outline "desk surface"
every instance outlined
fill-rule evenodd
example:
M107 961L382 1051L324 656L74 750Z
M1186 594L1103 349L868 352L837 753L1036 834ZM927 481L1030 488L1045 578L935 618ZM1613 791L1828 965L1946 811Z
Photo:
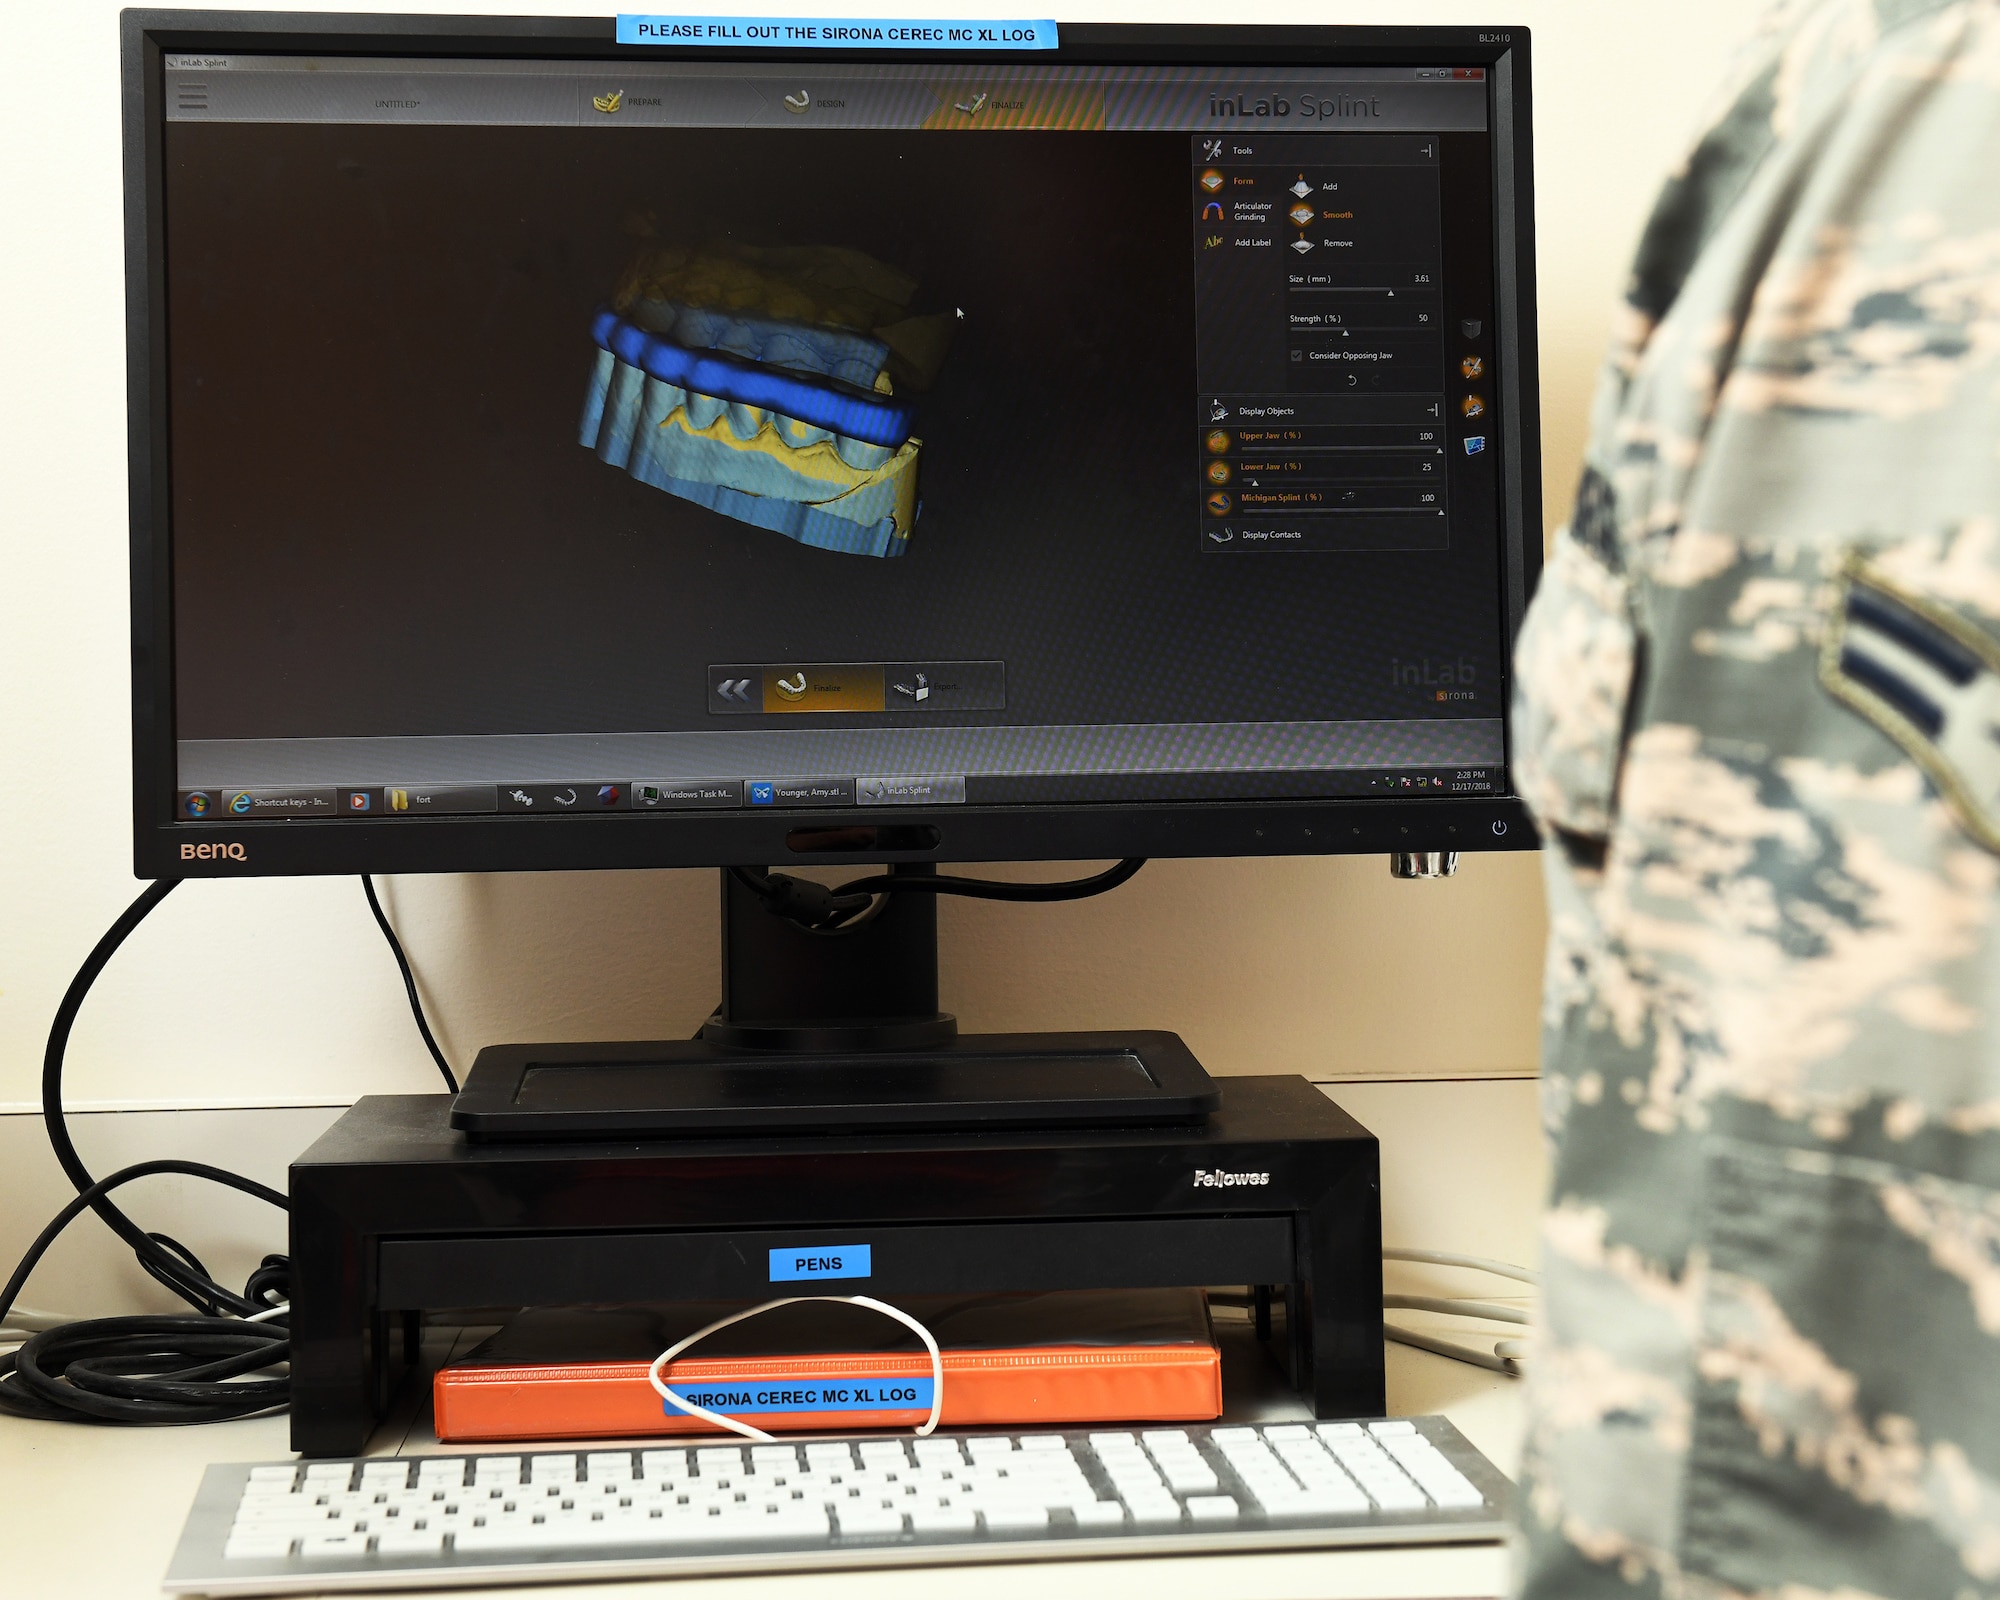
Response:
M75 1600L139 1600L160 1594L158 1585L205 1466L217 1462L287 1459L287 1419L280 1416L191 1428L111 1429L0 1418L0 1549L4 1549L10 1592ZM1040 1600L1211 1599L1218 1595L1257 1594L1261 1600L1478 1600L1506 1593L1507 1556L1501 1545L1446 1548L1132 1559L875 1571L670 1581L674 1600L920 1600L949 1585L952 1600L1016 1600L1030 1581ZM1394 1344L1387 1348L1391 1414L1443 1413L1503 1470L1513 1473L1519 1457L1520 1399L1513 1380ZM667 1591L669 1579L560 1589L606 1600ZM559 1591L544 1587L439 1592L521 1600ZM387 1429L372 1453L399 1454L412 1448L405 1436Z

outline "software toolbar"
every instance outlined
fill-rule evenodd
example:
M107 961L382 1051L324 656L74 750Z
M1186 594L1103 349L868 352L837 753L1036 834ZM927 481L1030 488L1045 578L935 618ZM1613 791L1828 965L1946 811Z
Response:
M1210 554L1441 549L1449 547L1448 448L1439 136L1301 134L1191 139L1196 262L1199 382L1196 461L1201 549Z
M1402 794L1491 794L1501 791L1501 768L1459 767L1378 771L1343 770L1284 774L1153 773L1149 774L880 774L632 780L584 779L566 783L438 784L420 783L294 787L217 787L179 791L177 819L194 823L344 819L401 821L467 815L569 816L596 813L675 813L740 809L807 810L979 804L1068 803L1175 798L1205 790L1217 797L1300 798Z

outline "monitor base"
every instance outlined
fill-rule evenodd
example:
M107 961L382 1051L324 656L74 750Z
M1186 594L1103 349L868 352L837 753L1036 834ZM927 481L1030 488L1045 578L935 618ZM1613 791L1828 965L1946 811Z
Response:
M863 1131L1132 1126L1197 1123L1219 1104L1218 1087L1178 1036L1167 1032L963 1036L930 1049L854 1049L751 1052L723 1049L706 1040L494 1046L481 1050L451 1112L451 1126L478 1140L670 1137Z

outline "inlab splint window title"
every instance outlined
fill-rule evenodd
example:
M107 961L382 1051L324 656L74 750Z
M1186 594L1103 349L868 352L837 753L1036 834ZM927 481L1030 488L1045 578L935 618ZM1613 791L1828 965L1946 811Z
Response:
M1059 45L1057 24L1052 20L887 20L621 15L617 18L617 42L630 45L812 48L835 49L864 48L980 50L1055 50Z

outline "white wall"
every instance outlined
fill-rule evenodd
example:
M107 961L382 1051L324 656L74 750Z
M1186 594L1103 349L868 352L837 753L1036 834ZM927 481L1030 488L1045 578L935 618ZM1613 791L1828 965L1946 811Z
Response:
M33 1101L47 1021L78 960L136 888L130 876L122 312L116 0L0 0L11 71L0 111L0 842L0 1107ZM1542 919L1533 857L1475 857L1452 883L1391 884L1381 859L1155 864L1127 889L1096 903L1041 909L947 903L943 909L945 1003L978 1029L1136 1024L1179 1028L1215 1070L1429 1077L1531 1070ZM103 978L77 1032L68 1083L76 1102L196 1106L340 1103L366 1092L427 1087L433 1080L355 883L344 881L195 882L176 892ZM1748 20L1740 0L1684 0L1669 11L1615 0L1314 4L1256 0L1226 14L1247 21L1522 23L1535 31L1545 455L1552 520L1565 510L1594 366L1643 207ZM711 873L401 879L390 894L456 1060L490 1040L686 1033L713 1002L717 978ZM1055 5L1058 17L1211 21L1214 7L1164 3ZM880 0L868 12L1045 12L1049 6L905 6ZM490 0L485 10L600 13L607 8Z

